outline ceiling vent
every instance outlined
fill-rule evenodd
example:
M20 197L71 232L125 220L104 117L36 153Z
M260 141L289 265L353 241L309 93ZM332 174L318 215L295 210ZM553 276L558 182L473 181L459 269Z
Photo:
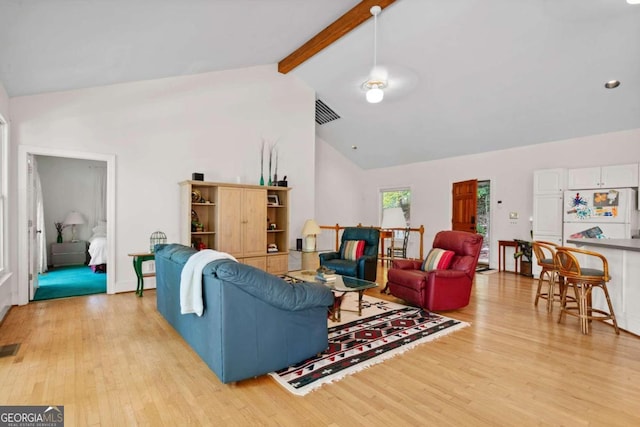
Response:
M316 100L315 116L315 120L317 124L322 125L330 122L340 118L340 116L323 102L319 99Z

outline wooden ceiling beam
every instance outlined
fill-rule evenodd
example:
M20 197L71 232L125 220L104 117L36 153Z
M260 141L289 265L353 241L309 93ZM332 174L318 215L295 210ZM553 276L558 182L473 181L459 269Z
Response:
M278 63L278 71L284 75L342 37L371 17L370 7L377 5L383 9L395 2L397 0L362 0L362 1L305 43Z

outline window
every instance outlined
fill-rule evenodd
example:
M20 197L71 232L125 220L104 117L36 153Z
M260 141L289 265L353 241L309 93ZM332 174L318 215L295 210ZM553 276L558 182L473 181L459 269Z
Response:
M380 217L382 220L382 214L386 208L402 208L407 226L411 225L410 224L411 189L407 188L398 188L400 189L384 190L381 191L381 206Z
M6 202L8 173L7 169L8 135L8 130L7 123L0 114L0 274L5 270L5 257L7 252L6 249L8 243L6 234L7 226L6 221L7 217L6 212L7 207Z

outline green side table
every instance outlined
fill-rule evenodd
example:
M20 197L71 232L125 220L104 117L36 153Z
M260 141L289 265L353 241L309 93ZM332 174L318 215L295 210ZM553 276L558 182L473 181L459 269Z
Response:
M151 261L155 260L155 253L144 252L146 253L133 253L127 254L133 258L133 267L137 277L137 281L136 296L143 297L144 281L144 277L150 277L155 276L155 273L142 273L142 263L146 261Z

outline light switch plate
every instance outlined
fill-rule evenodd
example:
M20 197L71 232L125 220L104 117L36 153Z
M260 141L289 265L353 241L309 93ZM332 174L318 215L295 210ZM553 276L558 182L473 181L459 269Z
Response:
M519 217L517 212L510 212L509 215L509 219L518 219L518 217Z

